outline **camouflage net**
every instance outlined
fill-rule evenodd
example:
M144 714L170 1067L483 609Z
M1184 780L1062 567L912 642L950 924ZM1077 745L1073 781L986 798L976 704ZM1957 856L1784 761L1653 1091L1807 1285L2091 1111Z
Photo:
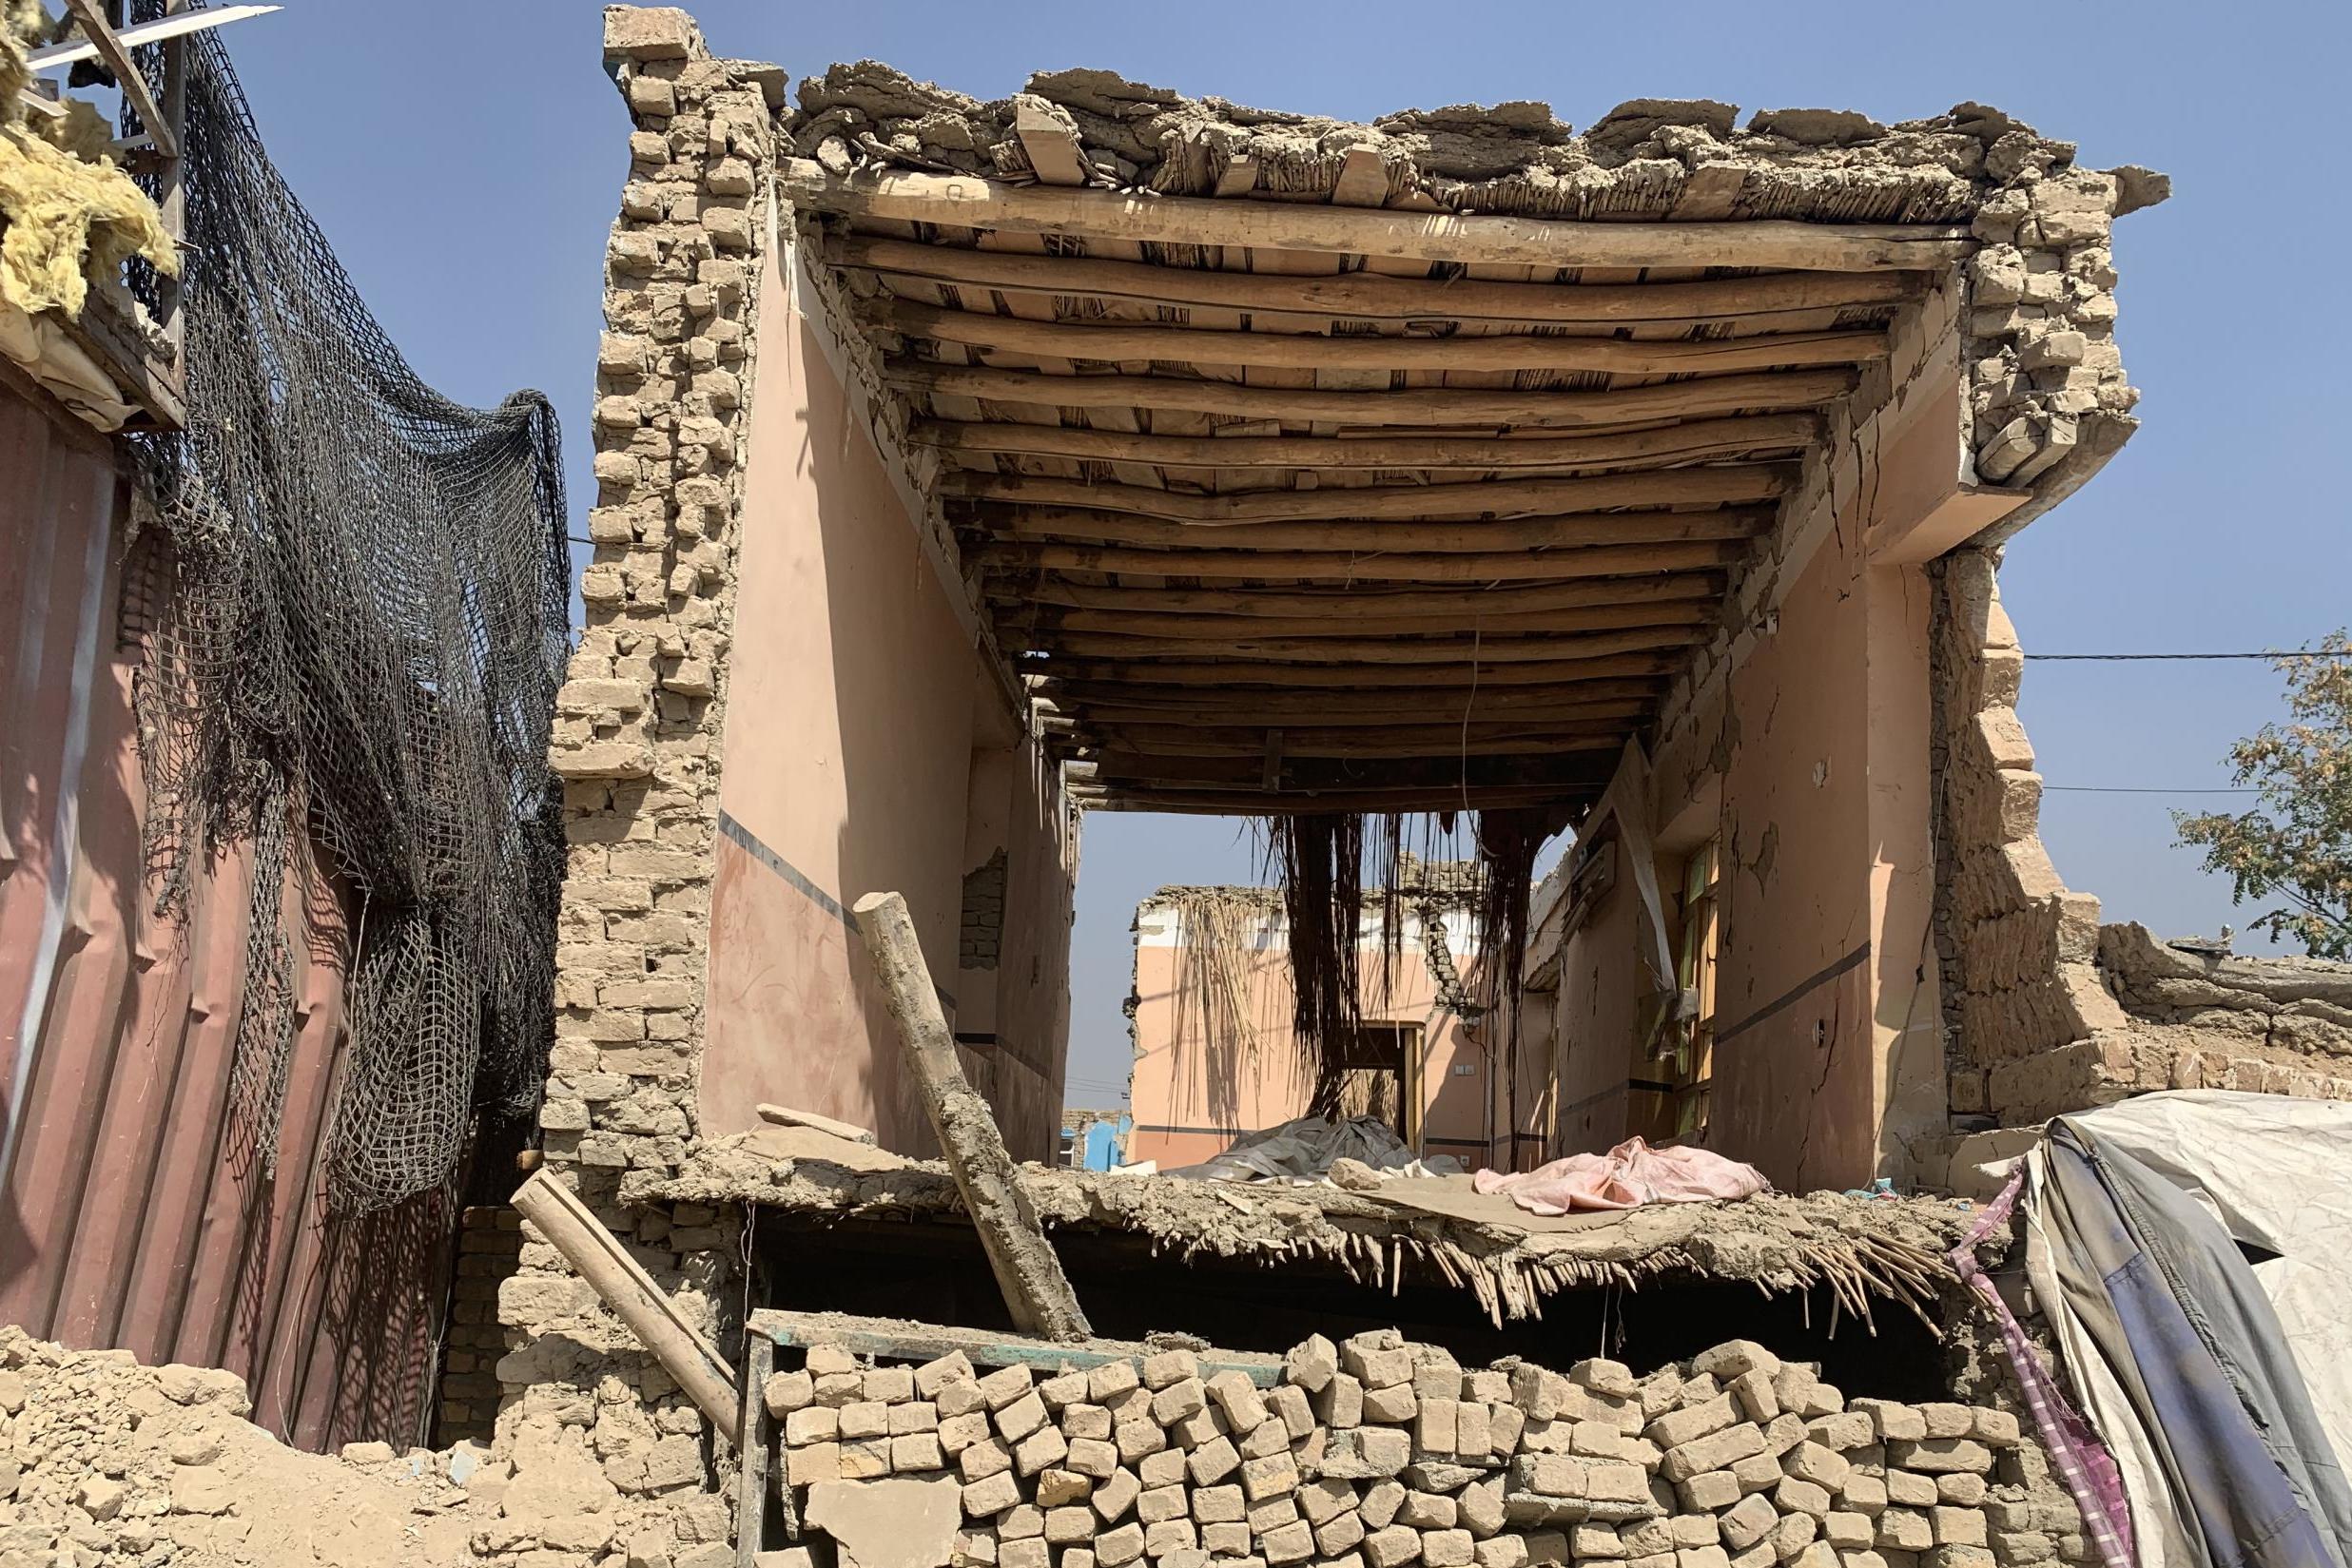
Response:
M284 887L332 887L339 909L300 919L301 937L346 970L346 1038L337 1057L325 1169L329 1204L346 1214L380 1210L449 1182L484 1117L528 1116L540 1094L552 1035L553 954L565 845L547 755L554 702L568 651L568 564L556 418L543 396L525 391L487 413L456 405L418 379L368 311L317 226L268 161L218 37L202 34L188 48L185 168L186 431L137 438L142 479L158 515L164 611L139 689L159 911L185 910L192 882L239 846L252 861L250 936L235 1026L232 1098L244 1152L274 1171L301 1006Z

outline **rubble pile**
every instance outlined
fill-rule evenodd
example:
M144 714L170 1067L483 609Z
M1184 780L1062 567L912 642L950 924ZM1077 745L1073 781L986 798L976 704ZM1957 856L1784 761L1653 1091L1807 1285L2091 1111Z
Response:
M1335 1345L1318 1335L1290 1352L1272 1388L1181 1347L1041 1377L1020 1364L981 1374L961 1351L918 1367L862 1364L840 1345L812 1346L805 1368L772 1376L763 1397L783 1426L786 1473L805 1519L854 1520L836 1542L846 1559L866 1561L859 1497L884 1498L900 1532L951 1528L954 1568L1502 1568L1603 1562L1638 1568L1987 1568L2084 1558L2076 1512L2009 1410L1846 1397L1817 1372L1747 1341L1731 1342L1642 1378L1613 1360L1583 1361L1564 1374L1517 1360L1466 1372L1449 1353L1382 1329Z
M114 1564L294 1568L294 1564L418 1565L468 1559L469 1513L484 1505L468 1483L505 1473L469 1444L442 1454L398 1455L384 1442L350 1444L340 1460L289 1450L244 1418L252 1406L243 1381L225 1371L183 1365L143 1366L125 1351L68 1352L11 1326L0 1328L0 1563L9 1568L91 1568Z

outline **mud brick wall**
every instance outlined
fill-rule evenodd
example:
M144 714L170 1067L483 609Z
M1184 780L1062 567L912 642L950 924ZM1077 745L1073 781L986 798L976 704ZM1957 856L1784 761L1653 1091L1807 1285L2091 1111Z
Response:
M863 1365L840 1346L812 1346L805 1367L772 1377L763 1394L783 1426L786 1473L807 1517L859 1561L886 1520L895 1560L980 1568L1500 1568L1593 1563L1656 1568L1983 1568L2086 1558L2078 1519L2041 1450L2005 1409L1847 1398L1814 1370L1739 1341L1646 1375L1601 1359L1560 1372L1516 1361L1467 1371L1444 1349L1409 1344L1391 1329L1296 1346L1271 1388L1232 1368L1203 1376L1200 1356L1181 1348L1040 1378L1023 1365L980 1374L960 1352L918 1367Z
M467 1208L460 1217L457 1259L443 1355L434 1442L440 1448L464 1441L490 1442L502 1391L494 1367L506 1351L506 1331L499 1321L497 1302L501 1283L518 1270L523 1241L521 1215L502 1205Z
M597 500L588 522L595 552L580 584L587 624L560 696L551 764L563 782L569 858L559 925L556 1039L540 1123L547 1170L572 1185L693 1323L715 1336L735 1238L709 1209L623 1210L615 1199L623 1171L674 1170L692 1137L742 480L738 458L747 426L782 74L770 66L711 59L691 18L678 9L612 7L604 11L605 61L628 106L627 174L606 257L605 330L599 348L593 423ZM630 1529L709 1542L705 1525L674 1514L706 1481L700 1416L586 1285L526 1226L514 1272L497 1293L507 1349L493 1370L506 1391L498 1430L529 1428L561 1448L593 1433L593 1466Z

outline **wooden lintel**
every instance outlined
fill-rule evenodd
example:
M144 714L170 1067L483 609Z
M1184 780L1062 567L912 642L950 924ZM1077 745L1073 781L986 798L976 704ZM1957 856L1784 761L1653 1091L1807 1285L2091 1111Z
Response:
M1965 225L1834 224L1774 220L1699 223L1565 221L1497 215L1468 216L1009 185L982 177L885 170L835 175L811 159L790 159L779 170L779 194L798 208L881 219L1160 243L1239 246L1417 260L1565 267L1744 267L1846 272L1944 269L1966 258L1974 248Z
M1643 339L1549 335L1329 336L1309 332L1233 331L1113 322L1043 322L979 311L952 310L901 300L874 301L864 314L873 324L906 337L987 350L1073 360L1181 362L1334 372L1472 372L1549 371L1645 375L1717 375L1772 369L1854 365L1885 357L1890 337L1880 328L1684 339Z
M1504 722L1534 731L1604 723L1621 726L1647 718L1655 708L1649 698L1584 701L1555 698L1544 704L1507 704L1498 701L1500 691L1459 699L1451 709L1436 705L1365 707L1332 704L1318 711L1306 703L1269 707L1256 700L1262 694L1235 691L1228 694L1228 706L1218 708L1172 708L1128 706L1112 701L1088 701L1069 715L1080 729L1090 732L1145 726L1160 729L1242 730L1259 726L1278 718L1284 725L1313 724L1313 734L1344 729L1414 733L1434 727L1463 733L1465 725L1486 729ZM1263 733L1281 735L1283 728L1271 728Z
M826 240L825 257L833 265L953 283L1052 295L1378 320L1479 319L1594 324L1666 323L1692 324L1826 309L1855 309L1895 304L1918 292L1916 277L1897 272L1854 275L1798 272L1685 282L1602 284L1397 278L1364 271L1329 276L1270 274L1020 253L837 233Z
M1824 406L1847 396L1858 382L1856 371L1834 368L1705 377L1666 384L1599 390L1498 390L1437 387L1362 391L1244 386L1226 381L1168 376L1080 375L946 365L907 358L893 358L885 367L891 382L909 391L1042 407L1146 409L1206 414L1224 418L1322 422L1342 428L1470 427L1475 429L1567 428Z

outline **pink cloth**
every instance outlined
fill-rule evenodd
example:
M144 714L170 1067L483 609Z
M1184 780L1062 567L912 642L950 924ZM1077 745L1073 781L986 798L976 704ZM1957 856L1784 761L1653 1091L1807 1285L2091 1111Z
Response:
M1770 1184L1757 1169L1693 1146L1656 1150L1637 1136L1602 1154L1581 1153L1547 1164L1532 1171L1507 1174L1483 1169L1473 1175L1474 1189L1481 1193L1506 1192L1518 1207L1539 1215L1559 1215L1578 1210L1620 1210L1654 1202L1684 1202L1743 1198L1765 1190Z

